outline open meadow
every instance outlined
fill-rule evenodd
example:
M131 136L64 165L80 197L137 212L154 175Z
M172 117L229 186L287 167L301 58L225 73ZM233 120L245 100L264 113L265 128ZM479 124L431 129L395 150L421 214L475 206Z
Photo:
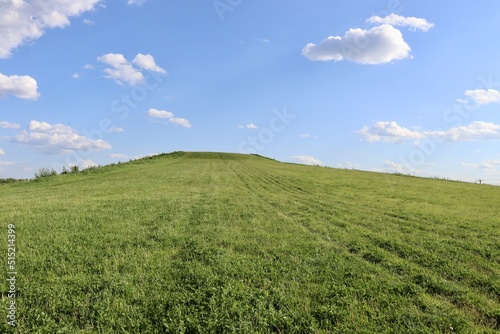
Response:
M1 258L4 278L8 278L7 259L8 224L15 225L16 255L16 328L8 325L9 285L5 280L2 286L0 333L7 333L432 333L498 333L500 323L500 187L386 174L282 163L256 155L175 152L125 163L97 168L81 172L0 185Z

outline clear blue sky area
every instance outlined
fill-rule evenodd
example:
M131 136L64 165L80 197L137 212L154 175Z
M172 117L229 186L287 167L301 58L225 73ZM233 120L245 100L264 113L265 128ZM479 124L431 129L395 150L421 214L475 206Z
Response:
M260 154L284 161L452 179L500 185L500 46L498 42L500 2L496 0L472 1L375 1L195 0L173 1L153 0L85 1L7 0L0 3L0 178L31 178L40 167L60 169L76 164L82 168L128 160L151 154L175 151L222 151Z

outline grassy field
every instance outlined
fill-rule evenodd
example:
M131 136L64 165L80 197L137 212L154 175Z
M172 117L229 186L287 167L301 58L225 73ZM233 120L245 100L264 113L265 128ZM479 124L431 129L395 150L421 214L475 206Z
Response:
M216 153L187 153L177 152L73 174L61 175L0 186L1 259L7 279L7 254L8 224L15 224L16 246L16 333L342 333L499 333L500 322L500 187L281 163L259 156ZM0 333L12 332L7 320L9 284L3 279L2 289Z

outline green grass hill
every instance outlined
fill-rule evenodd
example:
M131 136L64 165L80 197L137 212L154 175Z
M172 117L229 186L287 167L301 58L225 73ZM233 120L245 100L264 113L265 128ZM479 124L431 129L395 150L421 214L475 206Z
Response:
M222 153L175 152L120 164L106 166L80 172L0 185L0 259L3 263L0 333L375 333L499 333L500 322L500 187L404 176L283 163L259 156ZM8 235L15 236L15 298L9 298ZM7 324L8 306L15 300L15 328Z

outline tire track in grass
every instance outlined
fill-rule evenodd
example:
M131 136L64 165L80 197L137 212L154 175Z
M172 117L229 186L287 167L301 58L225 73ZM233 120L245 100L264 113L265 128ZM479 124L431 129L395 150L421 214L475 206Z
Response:
M307 194L307 192L300 188L286 183L283 178L276 177L272 177L260 168L252 168L246 165L241 164L237 164L237 166L228 166L233 170L234 174L238 176L241 182L250 190L252 194L265 193L268 195L266 198L258 197L259 201L267 206L272 208L272 210L280 212L281 215L287 218L287 220L299 225L313 235L317 236L326 241L331 242L331 238L326 238L317 230L306 224L301 224L297 221L296 216L292 214L294 206L296 206L297 196L293 196L293 194ZM288 201L284 204L270 197L278 196L275 194L281 194L280 198L282 201L284 197ZM253 180L253 182L249 182L242 176L244 175ZM251 188L253 184L258 184L259 189L256 187ZM292 202L289 201L290 198L294 198Z
M361 233L357 238L361 237L370 248L378 249L378 253L401 260L409 265L410 272L406 276L409 281L421 286L434 295L438 295L444 298L457 309L466 312L471 306L483 320L489 322L493 321L490 315L485 313L482 306L475 304L463 305L463 300L470 300L470 292L464 298L463 289L470 289L470 285L464 285L459 282L450 281L442 277L443 272L435 271L435 262L442 262L442 258L433 256L428 251L415 255L410 256L402 251L401 247L393 247L384 242L380 242L379 229L381 222L390 227L400 227L403 221L408 229L408 223L412 224L410 234L421 233L429 233L433 231L433 227L425 228L418 219L382 212L371 206L364 206L362 212L367 219L371 218L371 223L355 224ZM252 178L259 180L258 185L264 190L271 193L284 193L288 196L295 197L295 203L303 202L304 193L295 191L294 187L286 183L285 178L273 177L262 169L245 166L239 166L241 171L234 171L238 174L243 171ZM394 266L394 261L387 261L382 258L373 258L373 254L369 251L357 256L360 258L375 265L384 267L388 271L398 276L398 266ZM313 211L317 216L320 211L324 214L341 214L343 210L331 210L325 209L329 203L317 199L309 202L302 208L313 208L304 216L309 216ZM481 305L494 305L497 301L484 296L484 291L473 289L473 300L480 300ZM326 236L302 220L293 217L295 221L299 223L311 233L320 236L327 241L331 241L331 237ZM353 209L353 205L340 202L348 212ZM488 289L490 293L495 292L495 288L491 285ZM290 217L291 210L287 213L282 212ZM301 212L299 204L296 211ZM355 215L359 218L359 210ZM415 245L409 248L415 250ZM279 207L276 203L272 206ZM379 222L374 224L374 220ZM390 229L386 225L386 230ZM457 298L458 294L462 296Z
M224 159L225 164L229 167L254 199L269 208L269 212L279 212L282 218L306 230L311 234L321 238L325 242L333 243L331 235L337 234L349 241L349 232L355 234L355 239L366 245L365 250L352 255L376 267L381 267L397 276L401 275L398 263L402 261L406 266L405 278L408 282L422 287L433 296L441 296L458 309L464 310L464 306L459 303L464 299L461 285L444 281L441 274L433 270L433 261L428 261L432 257L429 253L424 252L412 257L404 256L403 250L384 241L386 231L405 223L408 229L408 222L416 226L410 229L410 233L429 233L430 229L423 230L416 217L398 216L382 213L372 206L360 207L344 201L329 201L319 198L317 194L299 189L293 183L293 178L283 176L277 171L275 175L266 168L257 166L250 161L241 161L230 159ZM336 215L340 215L345 224L339 224L335 229L331 228L331 222ZM338 248L347 249L348 245L340 243L335 243ZM321 223L330 224L330 228L321 230ZM320 223L315 226L311 226L311 217ZM478 313L476 304L466 306L477 310L473 313ZM207 202L208 198L200 198L200 202ZM381 224L386 226L384 230L380 231ZM490 304L483 299L482 304ZM352 210L356 214L348 215ZM209 182L202 177L201 181ZM258 196L266 193L266 197ZM345 231L345 227L349 227L349 231ZM483 319L487 319L482 311ZM427 259L422 264L421 259ZM206 173L197 173L201 175Z

